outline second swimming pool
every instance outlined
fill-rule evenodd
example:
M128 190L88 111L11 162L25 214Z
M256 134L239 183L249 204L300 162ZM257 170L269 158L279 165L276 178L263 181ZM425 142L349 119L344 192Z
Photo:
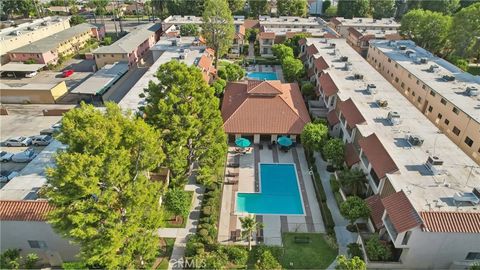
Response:
M273 164L259 163L260 189L260 193L237 193L236 203L236 212L241 213L261 214L284 215L304 215L304 210L295 168L295 164Z
M247 75L247 77L251 79L262 80L277 80L277 74L274 72L249 72Z

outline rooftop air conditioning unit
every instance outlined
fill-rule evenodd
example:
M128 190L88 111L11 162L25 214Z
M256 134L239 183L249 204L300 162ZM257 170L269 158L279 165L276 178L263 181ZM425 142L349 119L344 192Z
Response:
M420 58L420 63L422 64L426 64L428 61L428 59L424 57Z
M370 94L375 94L377 93L377 89L375 84L368 84L367 87L367 92Z
M18 31L14 31L10 33L10 35L17 36L18 36L22 33L21 32L17 30Z
M388 106L388 101L383 99L381 100L377 100L377 103L379 107L384 108Z
M401 123L400 116L401 115L397 112L395 111L390 111L387 116L387 118L390 122L393 125L397 125Z
M407 47L404 45L400 45L399 48L401 50L406 50Z
M479 94L479 89L475 86L467 86L466 91L465 91L468 96L478 96Z
M364 76L361 74L356 73L355 75L354 73L354 79L359 80L363 79Z
M443 74L442 79L448 82L454 81L455 80L455 76L445 75L444 76Z
M389 40L388 43L389 46L394 47L396 46L397 42L392 40Z
M40 24L43 26L47 26L48 24L48 22L45 22L45 21Z
M344 69L345 71L349 71L350 70L350 66L351 64L347 62L345 62Z
M348 57L346 56L341 56L340 59L341 62L347 62L348 61Z
M431 65L427 71L431 73L432 73L439 67L436 65Z
M443 160L442 160L437 156L429 156L425 164L426 167L435 175L441 174L442 173L442 169L441 169L443 164Z
M421 146L423 144L424 140L424 139L417 135L408 135L407 134L406 139L411 146Z

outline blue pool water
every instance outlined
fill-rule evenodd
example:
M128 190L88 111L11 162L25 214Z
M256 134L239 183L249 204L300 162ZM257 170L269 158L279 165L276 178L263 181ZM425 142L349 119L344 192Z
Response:
M247 75L247 77L251 79L262 80L277 80L277 74L274 72L249 72Z
M299 215L303 215L304 211L294 164L259 164L260 174L260 193L237 193L237 202L236 211L240 213L263 214Z

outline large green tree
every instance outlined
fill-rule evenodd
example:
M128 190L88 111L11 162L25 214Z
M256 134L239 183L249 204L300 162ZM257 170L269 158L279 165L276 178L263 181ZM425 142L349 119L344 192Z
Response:
M191 172L190 167L195 161L199 167L197 180L206 184L216 181L216 176L223 163L226 152L226 136L223 130L223 121L220 114L218 98L214 96L214 89L203 80L201 72L197 67L184 64L177 61L171 61L160 66L156 75L158 83L151 82L146 90L146 106L140 109L145 112L145 120L160 131L164 140L163 149L166 154L165 165L171 170L172 182L178 185L184 184Z
M2 0L1 2L1 6L2 12L6 17L8 19L12 18L14 14L15 15L21 15L25 18L27 18L32 14L37 14L37 12L35 8L36 2L33 2L37 0Z
M203 14L202 34L206 41L207 45L215 50L215 67L217 67L218 62L218 58L228 52L233 40L235 32L232 15L227 3L226 0L206 0L205 6L205 10Z
M64 114L61 131L57 139L67 146L65 150L60 150L55 157L56 167L47 169L47 181L46 196L54 209L49 215L49 221L55 230L80 245L80 258L90 265L107 269L130 268L140 268L151 263L157 257L158 239L154 234L161 221L161 215L159 201L162 191L162 184L157 181L151 181L147 173L157 168L165 157L159 146L160 142L160 134L141 119L135 118L130 114L124 115L118 105L108 102L104 112L90 105L82 104L80 108L74 109Z
M291 82L298 81L302 78L305 72L305 69L303 64L300 60L290 56L288 56L283 59L282 60L282 68L284 77L287 82Z
M395 0L375 0L370 2L372 13L373 19L389 18L393 17L395 13Z
M254 216L247 216L245 217L240 217L240 219L242 230L242 237L246 239L247 239L248 243L249 250L251 250L252 246L251 242L253 237L253 234L259 229L263 228L263 224L256 221Z
M272 51L274 55L275 56L281 61L287 57L294 57L294 53L292 48L286 45L282 44L276 44L272 46Z
M325 124L321 123L309 123L305 125L303 130L301 134L301 140L303 145L310 151L320 151L325 143L328 137L328 128Z
M337 259L337 264L334 269L341 270L366 270L367 268L365 262L357 256L353 257L354 258L349 259L343 255L339 255Z
M465 58L476 57L480 58L480 2L462 9L453 16L452 25L449 36L453 49L454 54Z
M185 24L180 26L180 35L183 36L197 36L199 32L199 26L196 24Z
M445 14L452 14L456 12L460 7L460 1L458 0L425 0L421 2L421 7L424 9Z
M247 0L228 0L228 4L230 9L232 13L237 13L243 11L245 7L246 1Z
M365 185L368 181L364 172L357 168L353 168L355 169L345 169L338 173L339 180L343 187L351 194L355 196L361 194L364 189Z
M337 16L348 18L359 17L367 17L369 13L369 0L339 0L337 6Z
M360 218L367 218L370 214L370 210L368 206L364 200L356 196L351 196L346 199L346 201L342 202L340 206L340 212L345 218L349 220L350 224L351 225L352 225Z
M444 15L440 13L427 10L415 9L404 15L401 21L400 33L408 38L413 40L420 46L436 54L441 54L446 44L452 20L450 16Z
M307 15L308 9L308 4L307 0L277 0L277 11L278 15L283 16L298 16L303 17Z
M266 0L248 0L248 2L250 10L250 16L257 18L261 15L266 15L268 12L268 1Z
M342 167L344 160L345 156L344 151L344 144L342 140L338 138L334 138L327 141L323 147L322 152L325 158L332 163L332 165L338 168Z

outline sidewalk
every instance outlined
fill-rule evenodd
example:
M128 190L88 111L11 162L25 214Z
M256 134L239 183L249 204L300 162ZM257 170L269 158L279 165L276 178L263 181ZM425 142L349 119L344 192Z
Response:
M204 192L205 191L204 187L200 185L195 183L195 177L191 176L188 183L185 187L185 191L194 191L193 200L190 213L186 224L185 228L162 228L158 229L157 233L159 237L176 238L171 256L168 269L173 269L174 264L170 263L171 262L175 262L179 260L184 258L186 245L187 241L187 236L191 234L195 234L196 232L200 216L200 210Z
M352 233L347 230L346 227L349 223L341 214L336 202L335 198L330 185L330 176L332 174L326 171L327 163L324 161L319 153L315 153L315 162L318 171L320 175L323 187L324 188L327 200L327 205L331 213L336 226L334 228L339 249L339 255L347 255L347 244L355 242L357 237L355 233Z

